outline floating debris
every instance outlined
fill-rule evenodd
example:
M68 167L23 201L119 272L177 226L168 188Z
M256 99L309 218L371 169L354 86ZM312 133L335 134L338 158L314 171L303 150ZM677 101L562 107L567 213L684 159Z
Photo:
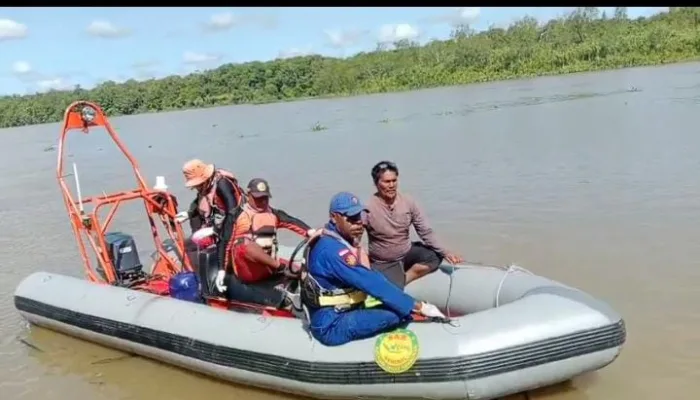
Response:
M114 362L132 358L136 356L131 354L130 354L126 354L120 356L108 358L103 359L92 362L91 365L99 365L106 364Z
M329 128L323 125L319 123L321 122L316 122L311 128L312 131L316 132L317 131L321 131L326 130Z
M38 351L43 353L44 351L35 345L31 343L24 339L18 337L19 342L34 350Z

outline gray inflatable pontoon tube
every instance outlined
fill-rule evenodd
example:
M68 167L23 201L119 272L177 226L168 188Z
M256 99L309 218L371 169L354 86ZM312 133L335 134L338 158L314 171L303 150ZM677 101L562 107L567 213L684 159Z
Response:
M605 303L583 292L515 267L507 268L473 265L451 266L443 265L439 270L408 285L405 291L416 298L436 305L453 318L452 323L410 323L400 335L388 334L335 347L327 347L312 339L301 319L273 317L234 312L118 287L94 284L85 280L46 272L32 273L17 286L14 299L17 310L32 324L109 347L150 358L236 383L318 398L369 398L492 399L568 380L581 374L602 368L616 359L626 338L624 320ZM288 258L293 248L281 247L280 256Z

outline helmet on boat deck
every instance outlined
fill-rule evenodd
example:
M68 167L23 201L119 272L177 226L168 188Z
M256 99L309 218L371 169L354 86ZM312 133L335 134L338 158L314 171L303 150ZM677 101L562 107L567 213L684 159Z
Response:
M170 279L169 284L170 296L176 299L193 302L201 303L201 291L199 277L193 272L182 272L175 275Z

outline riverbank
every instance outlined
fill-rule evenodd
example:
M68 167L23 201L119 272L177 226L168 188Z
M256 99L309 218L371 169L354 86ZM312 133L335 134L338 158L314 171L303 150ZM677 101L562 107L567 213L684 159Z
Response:
M394 43L390 50L380 48L345 59L310 56L264 62L224 65L216 69L183 77L175 76L140 82L132 80L119 84L108 82L89 90L77 88L71 91L57 91L41 94L0 98L0 128L60 121L68 104L79 99L95 101L111 116L125 115L241 104L256 104L381 93L573 73L665 64L697 60L700 56L700 40L697 36L698 12L692 8L673 8L671 12L633 20L627 19L624 7L619 7L613 18L598 14L597 8L580 8L567 16L540 24L533 18L525 17L506 29L494 28L477 34L466 27L455 28L449 40L434 41L422 46L406 41Z
M563 70L533 73L514 76L510 75L504 76L494 76L487 79L462 83L455 83L451 84L426 86L418 88L399 88L387 91L367 92L360 92L348 94L333 94L311 97L296 98L246 103L257 105L314 100L326 100L380 94L399 93L427 89L436 89L449 87L475 85L489 83L515 81L558 76L602 72L636 68L651 67L660 67L671 65L700 62L700 55L686 58L685 57L657 62L650 61L632 65L608 66L597 67L595 66L584 66L580 69L574 68L570 68ZM179 111L176 109L171 110L155 111L146 111L143 114L167 111ZM197 109L220 107L222 105L214 105L199 108Z
M155 175L163 175L178 199L188 199L193 194L182 186L181 164L190 157L200 157L234 169L244 181L261 173L274 187L276 203L305 220L318 223L327 218L328 196L342 189L368 197L373 186L366 170L380 159L393 158L402 169L403 189L416 193L447 245L471 259L498 265L516 264L586 290L621 311L633 338L620 358L602 373L585 375L565 384L529 393L531 400L613 399L618 400L661 399L700 391L700 350L697 346L699 270L691 264L700 257L697 235L700 215L697 211L697 132L698 64L689 64L519 81L326 101L299 102L285 106L243 106L112 119L152 186ZM55 143L60 129L54 125L4 130L0 168L3 172L0 216L6 233L0 251L4 272L0 277L0 316L4 322L0 335L3 399L39 399L50 390L55 399L102 400L165 398L172 400L196 399L202 392L217 400L232 397L248 400L294 400L227 385L138 357L120 358L121 353L39 329L27 329L11 300L19 279L42 268L60 274L79 275L79 259L55 182L56 154L42 152L43 146ZM75 134L66 150L78 164L84 195L133 187L134 178L122 156L103 134ZM143 207L122 207L112 226L135 235L147 254L149 226L142 218ZM327 133L304 132L317 118L330 127ZM610 94L638 82L640 93ZM659 338L667 338L663 353L658 351ZM261 164L261 153L269 154L269 162ZM29 349L21 339L43 350ZM375 123L389 117L391 124ZM283 232L283 241L294 236Z

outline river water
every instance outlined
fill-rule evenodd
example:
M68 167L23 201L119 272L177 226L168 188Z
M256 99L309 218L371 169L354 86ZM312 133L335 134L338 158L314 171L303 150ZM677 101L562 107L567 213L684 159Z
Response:
M253 106L240 106L116 118L112 120L152 185L156 175L163 175L183 203L192 195L183 188L179 169L186 158L199 157L235 171L244 183L258 175L269 179L276 205L316 226L324 222L329 198L335 191L350 190L366 197L371 193L370 166L380 159L392 159L401 167L400 188L418 198L444 242L471 261L517 264L602 297L626 317L629 339L619 359L607 368L561 385L529 393L530 399L690 399L700 392L700 261L697 233L700 225L700 136L697 131L700 100L700 64L690 63L663 67L633 69L370 96ZM13 307L12 294L18 282L32 271L43 270L80 276L81 268L55 177L56 152L45 148L56 143L60 126L52 124L3 130L0 151L0 218L4 232L0 239L0 385L3 399L156 399L284 399L288 396L235 386L37 328L29 329ZM74 134L67 151L78 166L84 195L133 187L133 174L104 134ZM148 228L136 208L125 208L115 225L136 234L144 258L148 252Z

